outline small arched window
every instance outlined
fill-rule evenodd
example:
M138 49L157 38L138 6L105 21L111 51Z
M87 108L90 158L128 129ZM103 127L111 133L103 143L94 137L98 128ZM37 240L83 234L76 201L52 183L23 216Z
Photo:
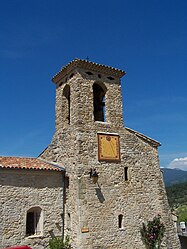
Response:
M94 120L96 121L100 121L104 122L106 121L105 102L105 96L106 90L104 90L104 88L97 83L94 83L93 86L93 96L94 112Z
M124 177L125 181L128 181L129 179L129 171L128 167L125 167L124 170Z
M118 228L123 228L123 215L121 213L118 217Z
M70 230L71 230L71 217L70 213L68 213L67 222L67 229Z
M63 90L63 95L65 98L65 103L66 101L65 106L65 110L66 114L65 112L66 119L68 124L70 124L70 86L68 85L66 85Z
M27 212L26 221L26 234L27 236L36 235L41 235L42 233L42 209L39 207L32 207L34 208L30 208Z

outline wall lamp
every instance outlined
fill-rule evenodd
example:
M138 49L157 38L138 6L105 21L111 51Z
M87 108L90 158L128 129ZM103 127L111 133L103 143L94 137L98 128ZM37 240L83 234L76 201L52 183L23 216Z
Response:
M98 180L98 176L99 178L98 173L96 170L97 169L94 169L90 168L90 173L89 171L90 178L92 178L93 183L96 184Z

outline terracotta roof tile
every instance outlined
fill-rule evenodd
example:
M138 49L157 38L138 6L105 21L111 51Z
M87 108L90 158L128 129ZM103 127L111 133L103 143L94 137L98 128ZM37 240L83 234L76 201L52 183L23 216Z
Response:
M114 76L120 77L120 78L126 74L126 72L122 70L108 66L101 64L96 63L86 60L82 60L77 58L72 61L65 66L61 68L61 69L52 79L53 82L56 83L62 78L72 71L73 69L78 68L82 68L90 70L94 70L94 71L103 73L110 74Z
M33 158L15 157L6 157L0 156L0 168L19 169L25 169L42 170L59 171L63 171L64 169L64 168L54 163L51 163L38 158Z

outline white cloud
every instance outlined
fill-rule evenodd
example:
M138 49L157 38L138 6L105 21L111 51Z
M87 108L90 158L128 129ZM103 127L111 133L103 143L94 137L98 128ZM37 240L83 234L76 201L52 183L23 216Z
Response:
M175 168L183 170L186 170L187 172L187 157L182 157L184 158L176 158L170 162L169 166L168 167L173 169Z

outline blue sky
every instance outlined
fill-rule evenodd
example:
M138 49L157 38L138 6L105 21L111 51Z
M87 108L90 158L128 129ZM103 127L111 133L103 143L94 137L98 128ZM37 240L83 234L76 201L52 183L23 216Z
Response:
M187 170L187 94L187 1L183 0L116 0L74 1L52 0L0 0L0 6L0 103L1 109L0 138L0 155L19 156L36 156L50 143L54 130L55 85L51 83L52 76L63 66L75 58L85 59L88 55L91 61L116 67L124 70L128 73L122 80L124 112L124 119L125 125L159 141L162 145L159 150L160 159L162 167L182 167Z

